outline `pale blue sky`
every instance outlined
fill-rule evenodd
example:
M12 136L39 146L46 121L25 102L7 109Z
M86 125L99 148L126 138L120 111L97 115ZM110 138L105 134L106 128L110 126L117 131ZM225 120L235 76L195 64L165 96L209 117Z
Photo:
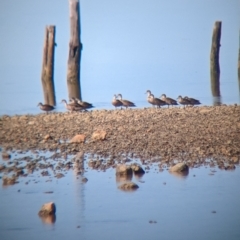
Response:
M111 100L113 94L120 92L128 99L145 100L144 92L150 88L157 96L164 92L168 95L196 95L204 97L210 95L209 78L209 59L212 33L214 22L218 20L222 20L222 32L220 56L221 72L221 83L226 86L222 91L222 95L237 94L237 60L239 44L240 14L240 0L174 0L170 1L154 0L145 1L141 0L80 0L81 10L81 35L83 46L81 66L81 81L83 98L93 102L106 102ZM56 38L57 46L55 54L55 82L57 94L57 100L67 97L66 76L69 35L69 4L67 0L0 0L0 82L1 86L0 95L0 105L12 95L17 95L24 91L25 96L33 98L43 99L41 85L42 50L43 46L45 25L56 25ZM26 104L23 99L19 99L19 104ZM15 86L15 90L9 93L11 86ZM32 88L32 93L28 90Z

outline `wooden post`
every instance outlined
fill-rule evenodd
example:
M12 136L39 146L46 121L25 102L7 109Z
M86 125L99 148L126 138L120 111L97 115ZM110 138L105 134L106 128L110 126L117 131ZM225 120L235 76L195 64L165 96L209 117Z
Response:
M239 91L239 95L240 93L240 30L239 32L239 47L238 60L238 77Z
M55 40L55 26L47 26L46 25L44 46L43 53L42 75L41 77L44 95L44 100L45 104L49 104L50 105L55 106L56 102L55 98L54 77L54 60Z
M220 44L221 34L221 21L216 21L214 26L212 38L212 44L210 58L210 63L211 81L211 88L213 97L219 97L220 95L220 74L219 55Z
M82 99L81 95L80 80L80 64L81 58L82 44L80 38L80 9L78 0L71 0L69 1L70 9L70 32L69 53L68 62L67 81L69 98L73 97L77 97L81 100Z

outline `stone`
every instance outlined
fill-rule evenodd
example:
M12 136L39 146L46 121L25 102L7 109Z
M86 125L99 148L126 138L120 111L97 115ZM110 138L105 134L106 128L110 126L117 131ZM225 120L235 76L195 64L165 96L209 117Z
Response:
M86 138L87 137L83 134L79 134L75 136L70 140L70 143L84 143Z
M106 138L107 132L103 130L98 130L94 132L93 131L92 138L94 140L105 140Z
M238 158L239 157L235 156L233 158L232 156L232 160L234 163L238 163Z
M139 188L140 187L136 184L132 182L127 182L125 183L124 183L118 186L119 189L127 191L131 190L135 190Z
M2 158L6 160L7 160L11 158L11 155L6 152L2 152Z
M24 173L23 169L19 168L15 169L15 172L17 176L24 175Z
M145 172L142 167L138 164L135 163L131 165L131 167L134 173L137 174L144 174Z
M44 136L44 140L49 140L53 139L51 135L49 134L48 134Z
M4 187L5 186L10 185L12 185L18 182L16 180L18 179L14 176L10 177L5 176L2 178L3 182Z
M234 164L230 164L225 166L225 170L234 170L236 168Z
M43 176L50 176L49 172L46 170L44 171L42 171L41 174Z
M60 173L58 173L54 176L59 179L60 178L64 177L64 174Z
M116 170L116 175L121 176L132 175L133 172L131 166L130 166L123 164L119 164L121 165L117 165Z
M179 163L173 166L168 170L171 172L183 172L188 171L189 168L187 164L183 163Z
M0 165L0 171L2 171L7 167L5 165Z
M54 215L56 212L56 207L54 202L48 202L50 203L45 203L41 208L38 214L40 215L38 216L43 216Z

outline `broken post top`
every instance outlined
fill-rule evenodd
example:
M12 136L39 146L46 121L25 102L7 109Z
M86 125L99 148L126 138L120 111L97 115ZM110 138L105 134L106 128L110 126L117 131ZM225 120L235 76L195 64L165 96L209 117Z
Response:
M221 32L221 28L222 22L220 21L216 21L213 29L212 42L214 44L218 44L214 47L220 47L221 45L220 46Z
M80 21L80 9L79 2L76 0L71 0L69 1L70 19L70 43L76 46L77 45L81 42L80 37L81 32Z

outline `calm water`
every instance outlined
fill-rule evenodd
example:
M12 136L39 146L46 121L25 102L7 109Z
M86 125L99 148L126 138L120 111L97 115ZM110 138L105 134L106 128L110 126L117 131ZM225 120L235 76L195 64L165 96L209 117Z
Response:
M13 82L10 88L5 82L1 83L2 89L6 88L5 92L0 90L0 116L6 114L6 115L25 114L37 114L42 111L37 106L38 102L42 101L42 89L37 89L34 91L29 87L23 89L19 87L18 83ZM205 82L199 85L197 84L192 84L188 92L185 91L184 83L186 85L189 83L185 83L182 80L183 86L179 85L177 88L166 91L156 91L153 87L152 92L156 93L155 96L160 97L161 93L174 92L172 95L166 95L176 99L179 94L186 95L199 99L203 105L213 105L218 102L225 104L231 104L240 103L240 96L238 92L238 82L233 82L223 84L222 88L226 92L218 99L212 97L210 92L210 83ZM91 101L91 99L83 99L90 102L96 107L92 110L99 109L114 109L114 107L110 104L114 93L119 93L110 88L108 89L102 89L101 95L105 96L102 102L97 101L96 97L94 97L95 101ZM138 108L150 107L150 104L147 102L145 93L147 89L143 89L140 87L136 87L134 91L140 92L142 96L141 98L135 99L136 95L129 93L125 98L134 102ZM62 99L67 99L67 92L57 93L57 105L55 111L60 112L66 111L64 105L60 103ZM92 89L83 93L87 96L90 91L96 91L96 89ZM199 88L204 90L202 92L197 90ZM209 89L209 92L205 91L204 89ZM157 82L156 86L160 84ZM234 88L234 91L230 90Z
M140 107L148 106L145 93L149 88L157 98L164 93L173 98L177 98L179 95L197 98L205 105L212 105L214 102L211 95L210 72L210 55L212 32L215 21L222 21L221 47L220 51L221 87L222 103L231 104L240 103L239 92L240 88L238 83L237 72L239 44L240 2L236 0L232 0L230 4L224 0L218 0L217 7L214 1L189 0L177 1L149 0L148 2L141 0L137 2L124 0L115 2L108 0L103 1L93 0L91 1L81 1L81 39L83 46L81 65L81 83L83 100L91 102L98 108L113 108L110 103L114 94L121 93L123 97L134 102ZM35 114L40 112L36 105L43 100L41 78L42 56L45 26L51 24L56 25L56 39L54 75L57 103L57 111L64 111L63 106L59 104L61 100L68 98L66 81L70 25L69 20L69 1L47 0L36 1L32 2L28 0L9 0L0 2L0 32L4 33L0 39L0 116L4 114Z
M58 179L51 177L40 177L40 172L19 179L19 184L0 188L0 239L112 239L227 239L236 240L240 239L240 190L239 186L240 168L238 167L233 171L226 171L205 167L190 169L188 176L182 177L172 175L166 170L160 173L153 164L150 170L140 179L133 177L132 181L139 185L139 189L133 192L123 192L117 188L118 184L115 177L115 169L110 169L105 172L99 172L88 169L84 175L89 181L83 184L80 176L75 175L74 171L70 170L64 173L65 177ZM42 204L53 200L57 208L55 223L44 223L37 214ZM52 194L46 194L45 191L52 191ZM156 221L156 223L149 223L149 221Z

